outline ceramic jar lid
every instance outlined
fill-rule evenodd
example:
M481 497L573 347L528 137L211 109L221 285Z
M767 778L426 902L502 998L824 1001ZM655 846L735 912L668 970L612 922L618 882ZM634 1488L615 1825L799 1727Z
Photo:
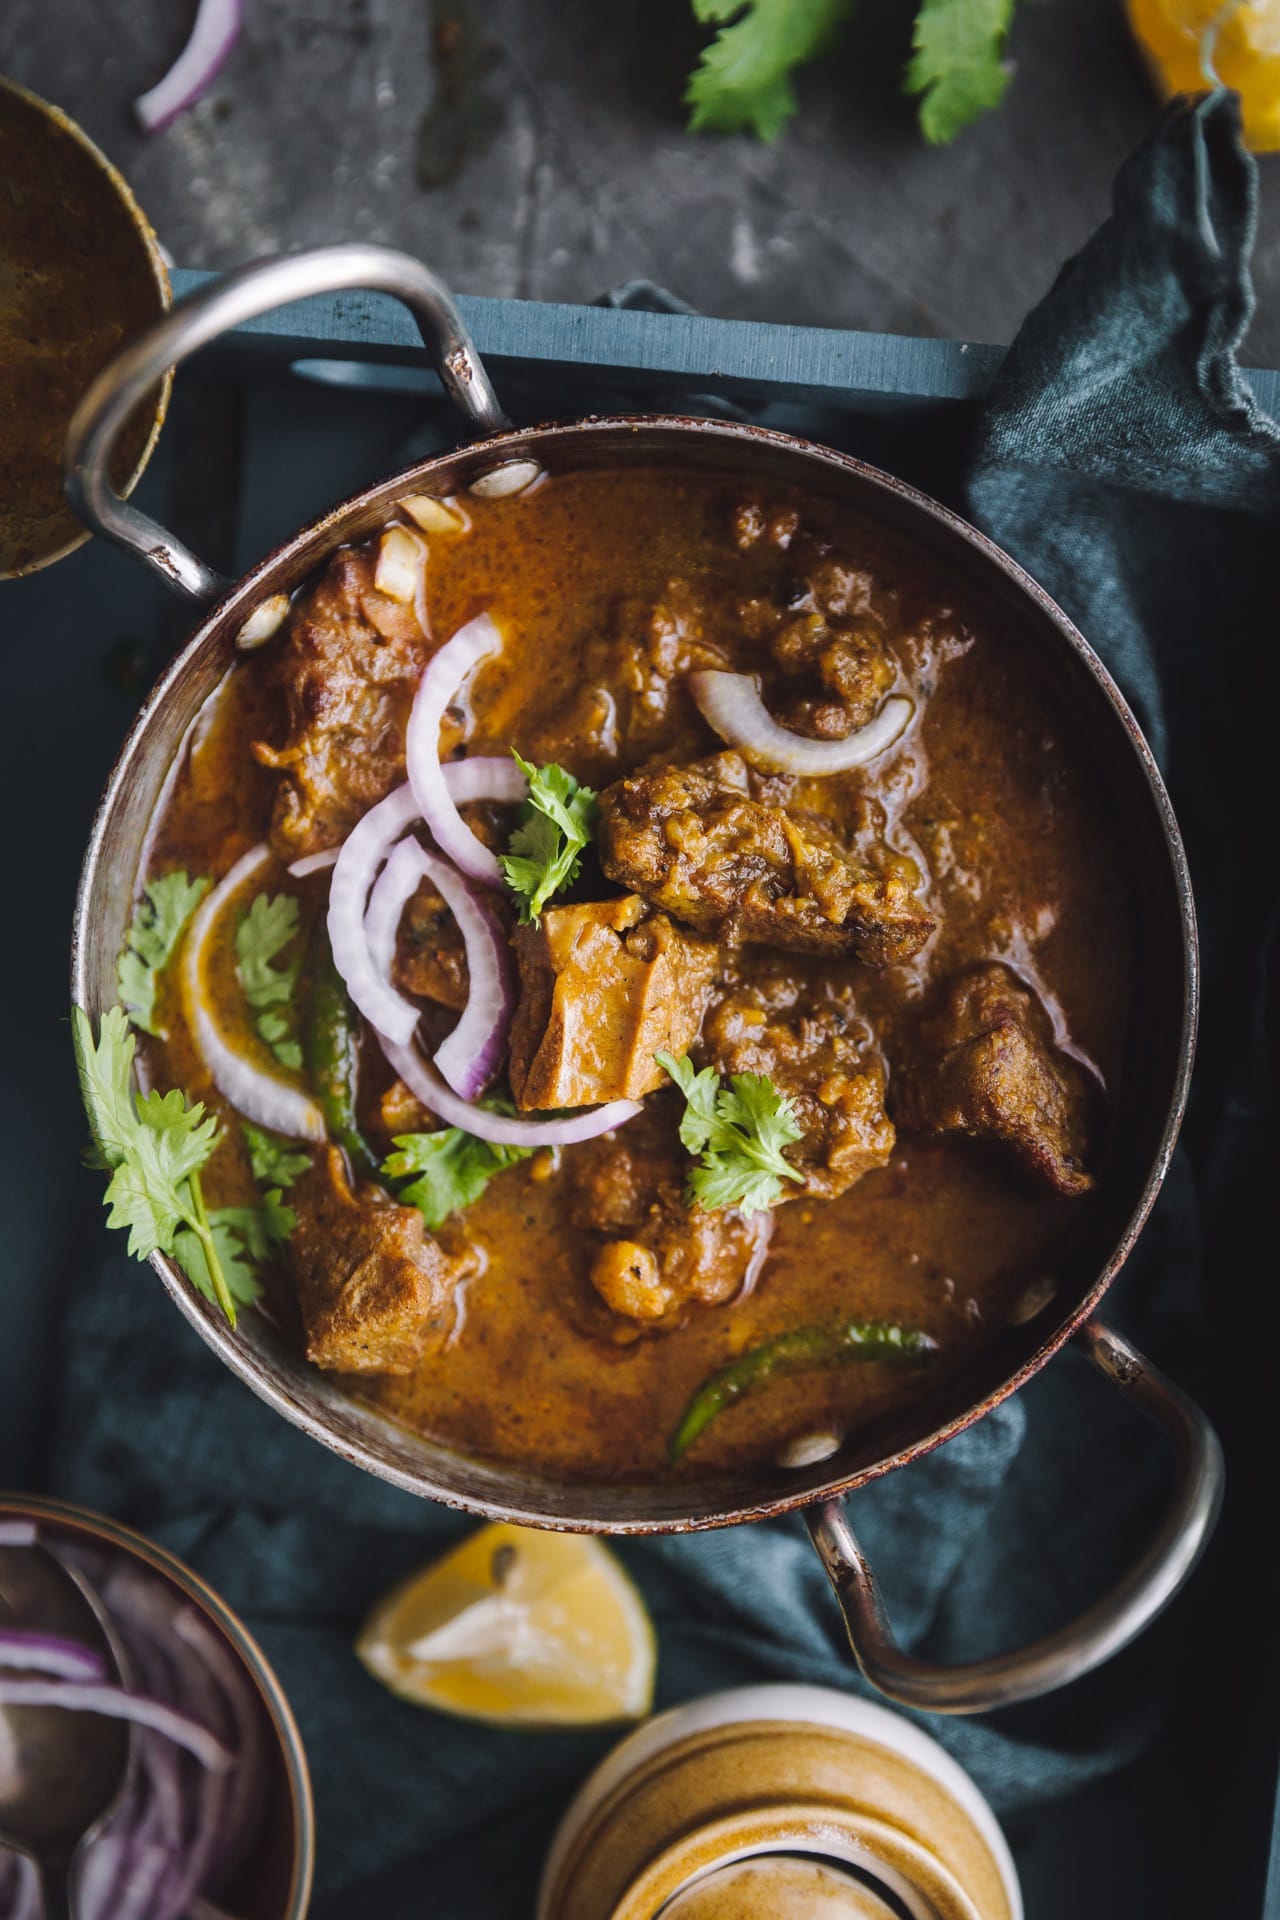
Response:
M987 1920L1022 1920L1022 1907L1011 1857L993 1815L971 1780L939 1745L901 1716L850 1696L818 1688L780 1686L744 1689L709 1697L659 1717L624 1741L585 1784L556 1836L544 1876L538 1920L747 1920Z

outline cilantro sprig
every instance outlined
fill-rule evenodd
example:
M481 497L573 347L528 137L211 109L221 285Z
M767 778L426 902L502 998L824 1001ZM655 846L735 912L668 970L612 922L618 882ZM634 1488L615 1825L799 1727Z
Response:
M684 101L691 107L689 129L731 132L751 127L762 140L772 141L797 109L790 74L825 49L849 10L850 0L691 0L697 21L720 27L688 83Z
M799 1183L803 1177L786 1159L781 1149L803 1137L792 1103L765 1074L734 1074L726 1087L712 1066L696 1072L690 1060L659 1052L654 1058L685 1095L686 1106L679 1130L682 1144L701 1161L689 1174L687 1201L709 1211L733 1205L748 1213L769 1210L782 1196L784 1179Z
M297 936L299 924L298 900L287 894L272 895L258 894L240 919L236 932L237 977L247 1002L255 1014L257 1030L276 1058L289 1069L301 1070L302 1052L297 1036L295 997L301 963L300 953L281 968L272 964Z
M919 120L924 137L932 144L947 144L967 125L1000 102L1010 81L1011 71L1002 58L1016 0L922 0L913 33L913 54L903 82L906 93L920 95Z
M137 1092L132 1081L136 1039L124 1010L114 1006L103 1015L96 1040L84 1009L73 1007L72 1022L81 1088L92 1129L97 1162L112 1175L105 1195L109 1227L128 1228L128 1252L143 1261L157 1251L176 1259L196 1289L219 1306L231 1326L237 1325L237 1307L261 1296L256 1267L272 1256L297 1224L277 1184L256 1207L207 1208L200 1175L222 1136L217 1120L200 1102L188 1103L181 1090Z
M182 934L210 882L207 876L190 879L184 871L175 871L146 883L142 900L134 914L117 967L118 994L135 1027L153 1036L164 1039L163 1029L157 1024L157 999L159 976L172 957Z
M246 1121L241 1121L241 1129L255 1182L261 1187L287 1189L311 1164L311 1155L305 1151L292 1150L281 1137L270 1133Z
M256 1285L229 1244L226 1228L219 1236L206 1210L199 1175L218 1142L219 1125L199 1101L189 1105L181 1091L139 1093L131 1085L136 1040L123 1009L111 1008L103 1015L96 1044L88 1016L78 1007L73 1009L73 1027L81 1086L101 1163L112 1173L106 1194L109 1226L129 1229L129 1253L143 1261L157 1251L179 1258L193 1283L218 1303L232 1327L236 1322L236 1300L255 1297Z
M511 837L502 865L507 883L520 901L522 922L537 922L548 900L573 882L579 871L582 851L592 838L596 817L596 793L554 762L537 768L515 752L514 756L529 784L521 821Z
M398 1180L415 1175L397 1194L402 1203L418 1207L428 1228L435 1231L452 1212L465 1210L481 1197L493 1176L530 1157L532 1149L495 1144L477 1138L456 1127L434 1132L397 1136L393 1143L398 1150L384 1161L382 1171L389 1179Z
M691 0L697 21L717 28L686 88L690 130L728 132L751 129L763 140L772 141L796 112L792 73L828 49L850 11L850 0ZM917 0L912 57L903 76L903 91L920 97L919 122L926 141L944 144L1002 99L1010 78L1004 48L1016 0Z

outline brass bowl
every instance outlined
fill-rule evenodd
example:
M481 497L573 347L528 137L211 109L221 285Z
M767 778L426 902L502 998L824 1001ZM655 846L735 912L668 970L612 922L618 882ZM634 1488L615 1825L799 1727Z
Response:
M31 572L69 554L89 536L67 505L62 484L62 449L71 415L85 388L126 342L170 308L169 276L154 233L122 176L79 128L56 108L0 77L0 455L0 580ZM113 457L113 478L120 491L130 492L146 465L164 418L171 381L167 376L132 414Z
M244 1920L304 1920L310 1903L314 1862L314 1814L308 1766L299 1731L281 1685L257 1643L225 1602L176 1557L111 1518L74 1505L40 1497L0 1492L0 1521L15 1518L33 1521L48 1535L126 1555L162 1576L186 1596L227 1644L259 1694L272 1737L263 1838L253 1862L226 1896L229 1910Z

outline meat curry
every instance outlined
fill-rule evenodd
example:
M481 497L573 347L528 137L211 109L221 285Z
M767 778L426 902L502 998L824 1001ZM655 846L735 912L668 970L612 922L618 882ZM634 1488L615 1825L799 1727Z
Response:
M1105 1166L1133 981L1128 886L1084 749L1001 622L877 523L809 494L755 490L731 473L658 467L543 473L514 493L404 502L382 534L338 551L299 594L249 621L237 659L190 733L148 841L140 911L120 976L144 1083L204 1102L221 1126L202 1174L201 1207L225 1223L239 1284L321 1366L394 1419L466 1453L576 1480L626 1480L808 1458L961 1368L1050 1282L1063 1233L1092 1206ZM163 885L186 890L171 940L154 939ZM208 1292L208 1260L182 1261Z

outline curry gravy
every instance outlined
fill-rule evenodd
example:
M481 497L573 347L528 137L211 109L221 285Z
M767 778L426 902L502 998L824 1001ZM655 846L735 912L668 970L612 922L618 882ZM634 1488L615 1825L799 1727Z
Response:
M660 468L555 474L511 500L467 499L468 533L431 539L426 589L432 634L442 639L484 609L506 632L504 655L480 671L469 698L467 751L555 759L596 785L646 764L705 757L719 746L683 690L633 754L608 763L564 732L576 700L631 617L691 582L732 668L752 670L760 651L742 629L745 601L786 598L792 559L777 540L742 547L732 533L743 500L782 523L794 515L867 580L917 716L904 740L864 770L800 784L797 799L827 816L851 844L871 829L921 861L939 930L915 960L877 972L853 961L771 954L790 973L847 979L891 1066L930 985L974 960L1001 958L1041 994L1062 1045L1102 1080L1113 1108L1133 981L1127 886L1088 759L1012 637L876 523L807 496L748 488L731 475ZM779 1205L768 1260L751 1297L715 1307L692 1306L678 1326L611 1325L587 1280L591 1248L570 1224L567 1170L575 1148L503 1171L459 1224L482 1254L482 1270L466 1282L451 1342L408 1375L352 1378L349 1389L409 1426L466 1452L575 1480L632 1480L771 1459L786 1440L828 1425L846 1432L956 1370L1002 1325L1027 1285L1053 1271L1056 1242L1096 1197L1069 1199L1025 1185L1006 1163L968 1142L900 1133L892 1159L834 1200ZM221 874L267 831L277 776L253 761L249 744L278 730L265 650L236 664L200 721L150 849L149 870ZM940 1350L927 1376L849 1363L771 1381L716 1418L684 1467L667 1468L664 1450L692 1393L725 1361L776 1332L841 1318L892 1320L933 1334ZM146 1072L220 1109L230 1128L204 1179L212 1206L244 1200L252 1191L233 1119L208 1082L170 992L168 1043L146 1042ZM293 883L281 872L270 885L296 887L307 920L324 913L327 875ZM372 1110L390 1075L370 1047L362 1061L362 1107ZM283 1277L270 1293L276 1314L289 1320L289 1288ZM1105 1121L1092 1158L1105 1180Z

